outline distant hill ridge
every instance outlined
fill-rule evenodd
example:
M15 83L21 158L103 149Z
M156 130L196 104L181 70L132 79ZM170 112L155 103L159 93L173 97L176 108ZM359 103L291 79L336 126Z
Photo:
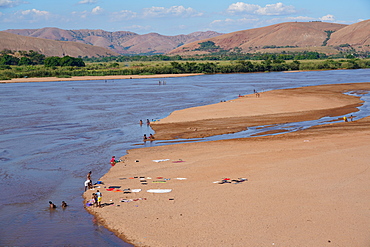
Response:
M4 31L7 32L19 35L55 40L62 41L73 41L106 48L121 54L161 54L166 53L184 44L199 40L214 37L222 34L212 31L200 32L196 32L186 35L167 36L156 33L152 33L141 35L127 31L120 31L112 32L101 30L91 30L87 29L73 30L66 30L50 27L39 29L9 29Z
M43 38L42 42L34 41L32 50L49 52L54 49L58 50L60 54L64 54L65 46L69 43L77 49L79 55L85 49L87 56L105 56L101 53L124 54L156 54L183 55L210 54L216 49L201 49L200 43L214 44L215 48L228 51L236 51L244 53L253 53L257 52L266 53L279 53L285 51L293 52L314 51L330 54L334 54L343 51L353 51L370 52L370 19L353 24L349 25L316 21L317 22L291 22L281 23L264 27L245 30L224 34L212 31L202 32L196 32L185 35L167 36L156 33L150 33L141 35L127 31L112 32L101 30L82 29L78 30L65 30L57 28L27 29L9 29L1 33L8 33L17 34L19 40L25 40L25 36ZM88 53L88 49L77 45L92 45L97 48L107 49ZM0 49L12 49L3 45L4 41L0 39ZM44 43L46 39L52 40L65 43ZM21 44L14 36L14 41L7 45ZM23 46L18 45L18 49L29 50ZM69 50L68 55L74 56ZM55 49L50 48L55 45ZM33 42L29 41L28 45Z
M259 52L266 53L271 52L294 51L316 51L329 54L337 53L342 50L354 49L357 51L370 52L370 20L366 20L361 22L349 25L321 22L290 22L277 24L269 26L230 33L211 38L190 43L177 48L170 52L169 55L184 55L207 54L211 52L206 50L199 51L200 43L211 41L217 46L225 50L231 50L237 47L242 53L251 52L249 53ZM270 46L283 47L296 47L294 48L263 49Z
M80 57L96 57L115 56L119 56L119 54L115 52L108 49L102 47L89 45L81 43L73 42L61 41L57 41L48 39L29 37L14 34L2 31L0 31L0 51L5 49L15 51L26 51L33 50L46 56L57 56L61 57L65 56Z

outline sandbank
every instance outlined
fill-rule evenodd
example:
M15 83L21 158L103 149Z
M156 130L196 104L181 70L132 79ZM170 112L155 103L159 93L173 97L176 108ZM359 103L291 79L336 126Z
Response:
M102 224L122 238L136 246L340 246L369 246L370 204L369 192L370 188L370 117L349 122L340 121L338 116L338 121L296 132L269 136L197 143L188 143L129 150L125 157L100 179L105 183L98 188L103 192L103 203L112 204L103 208L87 207L88 211L96 215ZM272 91L263 93L260 98L250 95L227 102L175 112L152 126L158 139L169 139L175 136L186 137L199 137L214 129L219 133L227 133L229 125L234 132L242 122L247 126L259 122L276 123L318 118L328 115L339 116L355 112L361 102L358 97L342 94L349 91L370 91L370 83L329 85ZM128 188L143 190L136 193L105 191L110 186L121 186L121 190ZM161 194L147 193L146 189L172 189L171 193ZM234 179L247 178L245 182L219 183L224 178ZM93 191L87 191L84 196L90 198ZM140 177L146 178L146 185L141 182ZM197 133L190 135L185 132Z
M47 77L25 78L14 78L10 80L0 80L0 83L11 83L32 82L40 82L61 81L71 81L92 80L106 80L127 79L136 79L157 78L161 78L180 77L193 76L198 75L202 75L202 73L194 73L192 74L166 74L144 75L124 75L102 76L75 76L68 78Z

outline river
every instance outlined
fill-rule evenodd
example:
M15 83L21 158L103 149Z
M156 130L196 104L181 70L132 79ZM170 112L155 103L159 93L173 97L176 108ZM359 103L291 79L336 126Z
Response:
M175 110L215 103L235 98L240 94L252 94L254 89L259 92L270 90L314 85L363 82L370 82L370 69L355 70L315 71L291 73L276 72L268 73L230 74L206 75L176 78L77 81L63 82L8 83L0 85L0 183L1 187L0 216L1 227L0 234L0 246L130 246L102 226L84 209L82 196L86 174L92 170L92 178L95 182L110 169L109 159L113 155L119 157L126 154L126 150L153 145L168 145L168 143L154 142L142 143L142 136L153 132L147 125L139 126L139 120L164 118ZM357 116L369 116L369 108L366 104ZM48 209L48 201L52 201L59 207L52 211ZM60 208L61 201L65 201L70 205L65 210ZM235 137L252 136L253 133L238 133ZM303 124L307 127L318 124L318 120ZM209 139L234 138L231 136L223 135ZM297 129L302 129L302 123L298 123ZM159 85L158 79L167 83ZM369 97L364 95L367 102Z

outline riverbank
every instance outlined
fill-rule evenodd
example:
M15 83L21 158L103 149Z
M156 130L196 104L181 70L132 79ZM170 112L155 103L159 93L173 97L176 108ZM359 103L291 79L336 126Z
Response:
M245 246L320 246L333 244L347 246L366 246L370 241L370 236L367 230L370 216L367 206L370 202L368 195L370 186L369 177L370 119L369 117L353 122L337 121L333 123L283 135L198 143L190 143L130 150L126 156L100 179L104 182L100 189L103 193L104 208L86 208L96 215L106 227L137 246L220 246L224 245ZM259 122L267 124L317 118L328 115L339 116L353 112L361 102L358 97L342 94L349 91L370 91L370 83L356 83L298 88L265 92L258 98L251 95L227 102L175 112L166 118L152 125L158 139L170 139L175 136L188 137L200 137L213 130L222 133L228 133L244 126ZM132 193L107 191L108 186L121 186L120 190L129 188L143 191ZM173 189L169 194L147 194L146 189ZM241 182L220 183L225 177ZM90 199L91 190L84 195ZM145 178L147 184L143 183L140 177Z
M197 73L199 74L193 73L195 74L167 74L145 75L125 75L103 76L75 76L68 78L47 77L25 78L14 78L10 80L0 80L0 83L14 83L35 82L40 82L61 81L73 81L94 80L107 80L128 79L137 79L158 78L183 77L190 76L202 75L202 73Z

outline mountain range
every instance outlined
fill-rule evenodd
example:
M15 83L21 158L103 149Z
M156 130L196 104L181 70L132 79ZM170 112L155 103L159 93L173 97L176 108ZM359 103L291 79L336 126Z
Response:
M315 51L332 54L347 50L370 52L370 19L349 25L316 21L312 22L286 22L259 28L250 29L224 34L211 31L193 33L185 35L168 36L152 33L141 35L127 31L107 32L109 31L84 29L78 30L66 30L48 27L39 29L10 29L0 32L0 50L6 49L15 50L33 50L38 51L48 56L52 55L61 56L65 55L76 56L115 56L121 54L157 54L180 55L208 54L217 50L236 51L246 53L262 52L303 51ZM202 43L213 45L212 49L202 47Z
M10 33L25 36L61 41L72 41L106 48L121 54L161 54L166 53L184 44L221 35L221 33L211 31L201 32L196 32L185 35L167 36L156 33L152 33L141 35L127 31L122 31L112 32L101 30L91 30L87 29L73 30L65 30L57 28L45 27L47 28L35 29L9 29L4 31Z
M169 52L172 55L183 55L206 54L213 51L209 49L200 49L200 43L209 41L214 43L214 46L224 50L231 50L237 48L244 52L265 52L298 51L316 51L331 54L337 53L345 49L354 49L357 51L370 51L370 20L366 20L355 24L349 25L321 22L317 21L313 22L290 22L277 24L269 26L229 33L208 39L190 43L179 47Z

